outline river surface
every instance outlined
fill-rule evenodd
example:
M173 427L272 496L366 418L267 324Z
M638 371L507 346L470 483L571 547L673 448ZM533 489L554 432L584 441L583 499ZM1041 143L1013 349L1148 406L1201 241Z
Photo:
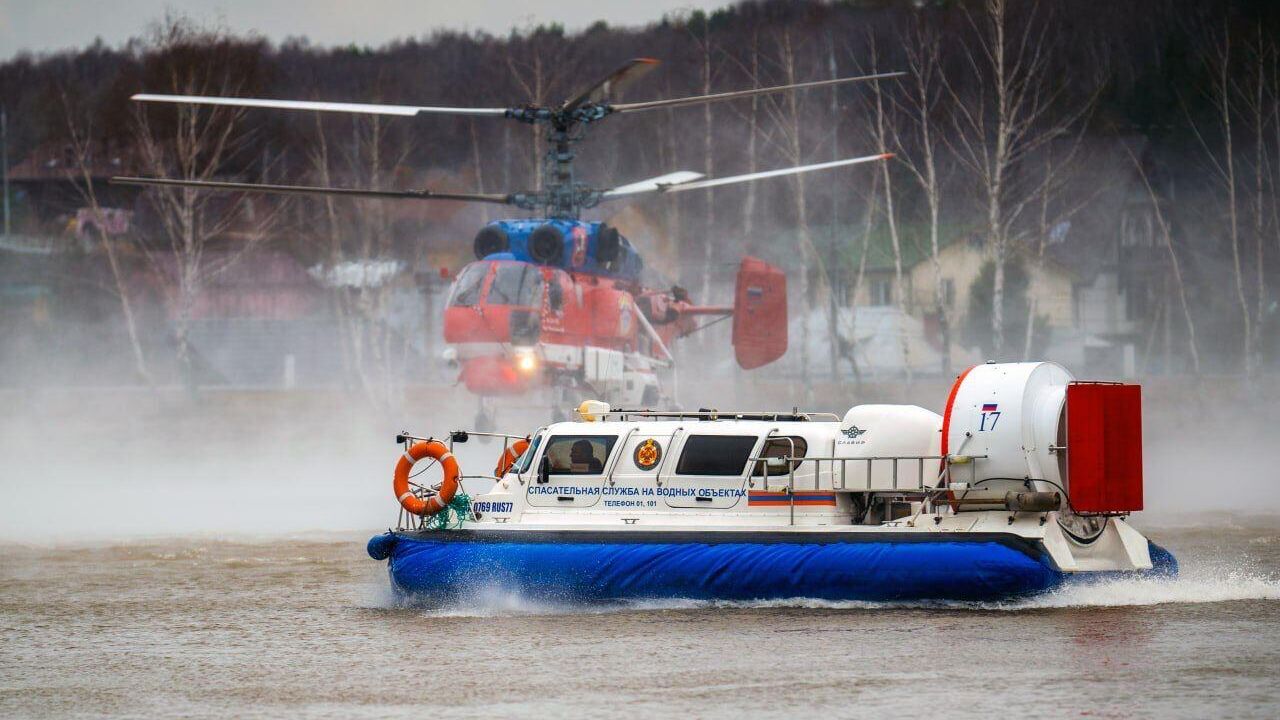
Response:
M0 545L0 716L5 717L679 717L701 718L898 716L902 711L946 717L1273 718L1280 716L1280 520L1215 516L1163 526L1137 524L1179 556L1184 571L1178 580L1122 581L1003 604L885 606L801 601L730 605L677 603L621 607L548 607L497 597L486 604L432 610L398 607L389 594L385 566L364 555L365 535L218 537Z

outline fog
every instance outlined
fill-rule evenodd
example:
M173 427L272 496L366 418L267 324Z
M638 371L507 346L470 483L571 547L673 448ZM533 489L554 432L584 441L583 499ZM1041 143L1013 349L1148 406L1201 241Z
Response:
M393 436L402 430L436 437L471 425L476 400L460 388L443 385L405 387L403 405L393 411L376 411L357 395L339 390L284 391L205 389L194 399L181 389L40 389L4 391L0 441L0 539L28 543L176 535L267 536L375 531L395 524L398 507L391 488L391 474L400 452ZM1280 514L1280 500L1274 490L1274 469L1280 465L1280 445L1271 437L1279 421L1274 385L1246 394L1235 381L1205 382L1198 391L1193 381L1162 378L1144 388L1146 511L1136 516L1141 524L1185 523L1204 513L1226 512L1238 518ZM693 364L682 366L680 401L687 407L791 408L807 393L794 383L770 381L767 372L701 375ZM915 383L819 384L813 409L840 412L857 403L906 402L941 411L948 383L934 379ZM456 449L465 473L491 474L501 446L474 440ZM551 408L499 410L500 429L520 435L549 420ZM464 488L473 494L488 489L484 481L472 481Z

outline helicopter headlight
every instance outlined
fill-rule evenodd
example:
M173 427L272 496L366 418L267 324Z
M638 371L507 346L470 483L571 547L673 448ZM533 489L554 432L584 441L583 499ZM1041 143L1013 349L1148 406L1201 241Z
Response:
M539 359L535 351L531 349L522 349L516 351L515 360L515 364L518 370L526 375L534 373L538 369L539 363Z

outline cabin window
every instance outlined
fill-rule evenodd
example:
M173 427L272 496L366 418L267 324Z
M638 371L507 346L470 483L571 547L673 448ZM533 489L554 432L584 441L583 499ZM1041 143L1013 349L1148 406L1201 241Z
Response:
M541 303L541 294L543 281L540 270L534 266L526 264L505 263L499 265L487 296L487 302L492 305L511 305L525 307L539 307Z
M513 464L518 474L522 474L528 471L533 459L536 454L544 436L540 433L534 437L529 446L526 450Z
M482 286L490 265L481 263L473 264L464 269L455 284L452 296L449 303L450 306L474 306L479 300Z
M598 436L571 435L552 437L548 443L545 455L548 459L548 475L598 475L603 474L606 461L617 439L616 435Z
M807 452L807 442L803 437L775 437L767 440L760 456L767 458L780 458L790 455L796 458L804 458ZM753 471L753 477L770 476L788 475L790 471L785 465L778 467L767 467L764 461L759 461ZM791 464L793 469L798 469L802 465L802 460L793 460ZM792 448L792 442L794 442L794 454Z
M690 435L685 442L676 470L677 475L722 476L737 476L743 474L751 452L757 441L757 436Z

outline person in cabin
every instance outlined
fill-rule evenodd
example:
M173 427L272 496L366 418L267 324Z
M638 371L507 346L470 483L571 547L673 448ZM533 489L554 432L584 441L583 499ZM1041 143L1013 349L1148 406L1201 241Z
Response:
M571 445L570 458L574 473L595 474L603 473L603 463L595 457L594 448L591 442L585 439L579 439Z

